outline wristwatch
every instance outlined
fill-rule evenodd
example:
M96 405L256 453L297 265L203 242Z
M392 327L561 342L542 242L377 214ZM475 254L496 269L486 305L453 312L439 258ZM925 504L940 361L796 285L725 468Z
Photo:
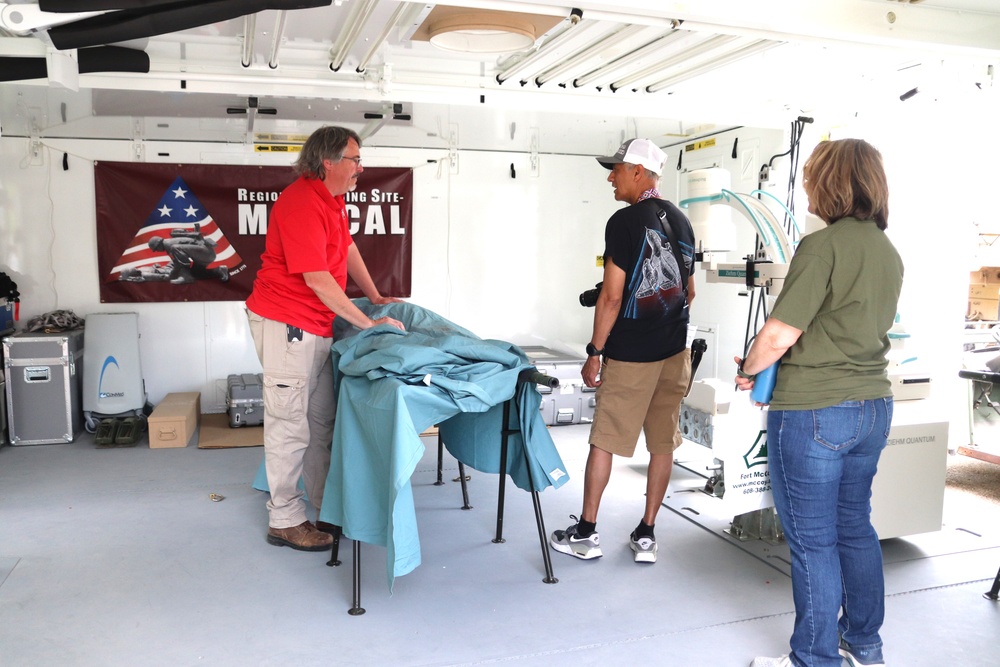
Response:
M595 356L599 356L603 355L604 351L603 349L598 350L593 343L588 343L586 346L586 351L587 355L591 357Z
M746 379L751 380L755 379L756 375L754 374L750 374L746 373L743 369L743 363L745 362L745 358L738 367L737 372L737 376Z

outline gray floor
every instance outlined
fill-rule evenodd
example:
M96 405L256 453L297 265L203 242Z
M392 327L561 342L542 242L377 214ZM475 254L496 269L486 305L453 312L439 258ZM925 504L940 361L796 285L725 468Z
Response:
M646 663L673 666L744 666L756 655L784 654L793 618L785 548L765 544L746 549L723 533L727 517L691 518L665 507L657 520L660 560L653 566L634 565L624 540L640 515L643 498L643 457L618 463L599 518L606 556L589 563L552 553L556 584L546 584L530 497L509 485L503 544L494 544L497 477L471 472L472 511L463 511L454 461L446 457L445 487L434 486L434 441L413 478L424 563L387 590L384 549L365 546L361 573L363 616L347 615L352 593L351 542L343 543L343 567L326 567L326 553L302 553L265 544L265 495L250 488L262 455L261 448L219 450L126 448L97 450L85 434L72 444L0 448L0 666L153 665L519 665ZM887 593L886 654L891 666L995 666L1000 642L1000 604L983 599L1000 565L1000 506L967 490L947 491L945 527L938 533L885 541ZM548 530L567 525L580 506L587 426L562 426L551 431L573 478L561 489L540 494ZM678 467L671 484L671 495L702 483L696 474Z

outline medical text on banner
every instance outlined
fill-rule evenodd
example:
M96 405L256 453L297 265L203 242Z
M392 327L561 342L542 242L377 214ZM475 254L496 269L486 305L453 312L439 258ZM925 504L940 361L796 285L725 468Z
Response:
M95 166L95 193L101 302L242 301L249 295L264 247L270 209L284 188L296 178L291 167L263 167L220 165L192 165L98 162ZM403 297L411 296L413 170L402 168L366 168L359 179L358 188L345 196L351 233L381 294ZM349 297L362 296L352 282L348 287Z

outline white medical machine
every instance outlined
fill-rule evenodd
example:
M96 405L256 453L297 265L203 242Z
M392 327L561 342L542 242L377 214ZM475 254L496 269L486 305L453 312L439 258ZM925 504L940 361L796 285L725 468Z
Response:
M135 416L144 419L147 398L140 364L138 314L133 312L117 313L96 313L86 316L86 344L84 351L83 394L82 399L86 430L91 433L95 432L102 418L125 417Z
M897 405L892 427L873 488L872 520L882 539L939 530L941 526L947 451L948 420L936 417L932 406L915 402L929 396L930 379L904 347L908 337L898 319L890 334L889 375ZM688 197L679 203L687 210L699 245L697 257L709 283L733 283L751 291L760 288L769 312L781 288L802 231L791 212L774 195L758 189L746 195L729 190L729 171L719 168L692 171L688 175ZM711 449L715 464L703 491L721 501L720 509L735 516L729 533L740 539L781 539L780 525L773 513L766 450L766 410L753 407L746 392L736 392L732 377L696 380L682 405L680 427L685 439ZM736 237L733 209L742 214L735 219L752 224L757 236L757 248L740 263L727 263L725 255ZM785 217L781 223L772 208Z

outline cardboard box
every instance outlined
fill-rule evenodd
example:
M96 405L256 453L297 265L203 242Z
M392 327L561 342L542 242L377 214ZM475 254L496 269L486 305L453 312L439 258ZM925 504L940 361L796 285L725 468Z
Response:
M969 299L982 299L995 300L1000 299L1000 284L995 283L991 284L974 283L969 286Z
M1000 267L983 267L978 271L974 271L970 273L970 283L987 284L1000 284Z
M148 419L149 443L150 448L185 448L191 440L199 424L200 410L200 392L185 392L183 393L170 393L158 404Z
M970 299L968 304L967 319L994 321L1000 319L1000 300L996 299Z
M263 446L263 425L253 426L244 426L240 428L232 428L228 413L209 414L203 413L200 418L197 447L201 449L214 449Z

